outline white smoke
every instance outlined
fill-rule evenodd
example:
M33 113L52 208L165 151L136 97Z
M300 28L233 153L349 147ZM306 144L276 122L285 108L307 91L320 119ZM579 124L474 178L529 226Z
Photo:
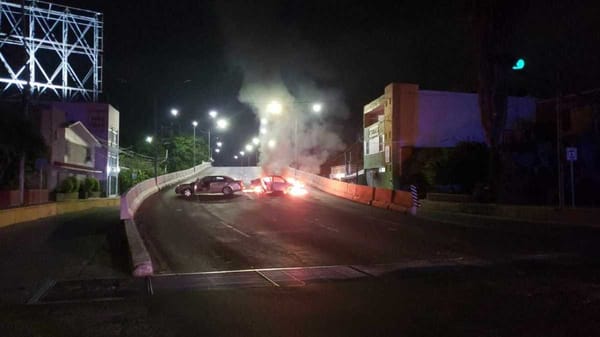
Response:
M259 147L260 151L259 164L267 171L277 170L285 166L294 165L305 171L319 173L320 167L331 154L343 150L345 145L335 131L335 126L340 125L340 120L347 118L348 111L340 91L323 85L317 85L317 80L321 83L332 77L329 68L319 60L317 52L306 42L296 42L292 45L289 41L303 41L300 35L290 26L274 19L277 14L277 2L271 3L270 7L257 9L254 5L241 8L237 5L230 5L226 2L219 2L223 30L227 43L228 56L232 64L240 68L244 76L238 100L251 106L260 125L256 132L260 140ZM273 101L281 105L281 113L270 112L268 107ZM313 103L322 104L322 110L318 112L313 111Z

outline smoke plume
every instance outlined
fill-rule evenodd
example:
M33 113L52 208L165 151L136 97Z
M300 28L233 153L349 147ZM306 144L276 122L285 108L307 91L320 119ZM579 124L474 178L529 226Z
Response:
M240 68L243 73L243 81L238 97L240 101L251 106L255 114L259 129L255 131L260 140L259 147L260 151L259 164L267 171L277 170L285 166L294 165L303 170L318 173L321 165L331 154L343 150L345 146L338 134L342 127L341 121L349 116L341 91L324 85L335 76L327 65L318 57L318 53L303 37L299 30L281 18L282 5L278 2L269 3L261 7L236 4L222 1L217 5L226 42L227 55L231 65ZM320 112L315 110L314 104L321 104Z

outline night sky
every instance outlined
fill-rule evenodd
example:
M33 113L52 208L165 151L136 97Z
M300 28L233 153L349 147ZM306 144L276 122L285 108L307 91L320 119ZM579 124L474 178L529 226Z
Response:
M162 118L167 119L170 107L178 107L182 113L182 127L194 118L205 124L207 111L214 108L231 119L233 127L223 137L226 145L224 151L233 154L258 130L258 122L250 107L237 99L245 80L268 81L279 76L292 93L300 92L304 84L340 95L329 121L347 144L353 143L360 132L363 105L382 94L385 85L391 82L413 82L425 89L475 92L477 88L478 44L474 23L475 1L401 1L387 2L365 1L165 1L74 1L56 1L61 4L101 11L104 15L104 99L121 111L121 146L128 146L152 132L152 99L156 96ZM524 57L527 62L526 70L509 79L512 93L549 97L556 92L556 72L561 71L560 91L569 93L600 87L600 7L591 1L518 1L506 14L506 54Z

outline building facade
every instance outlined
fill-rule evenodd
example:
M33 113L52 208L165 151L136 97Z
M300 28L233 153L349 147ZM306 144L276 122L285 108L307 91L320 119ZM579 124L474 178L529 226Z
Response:
M364 146L364 171L368 185L387 188L399 188L403 162L409 159L414 148L452 147L462 141L485 142L485 134L482 126L477 94L426 90L420 90L418 84L392 83L385 87L384 94L366 105L363 110ZM535 120L535 99L528 97L508 97L506 128L510 129L519 119Z
M50 148L51 153L49 157L47 173L47 188L53 190L67 175L86 176L92 176L100 180L102 188L106 196L118 196L119 152L119 111L109 104L101 103L80 103L50 102L45 104L37 105L42 134ZM96 144L87 138L81 138L84 129L95 139ZM78 134L80 139L70 135L74 133ZM93 144L92 149L89 144ZM63 138L63 129L65 129Z

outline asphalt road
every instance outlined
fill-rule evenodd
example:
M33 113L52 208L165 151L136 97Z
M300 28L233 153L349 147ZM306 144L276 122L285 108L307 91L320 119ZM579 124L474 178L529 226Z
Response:
M589 256L598 254L600 231L582 228L535 227L516 222L500 223L496 226L459 226L421 219L344 200L310 188L308 195L301 197L279 196L258 197L252 193L241 193L232 198L215 195L198 196L188 199L177 196L171 188L154 195L144 202L136 216L136 221L152 257L157 273L181 273L266 268L344 265L372 265L421 259L442 258L481 258L491 260L526 254L548 254L565 253ZM223 174L248 181L261 173L258 167L214 167L201 174Z

